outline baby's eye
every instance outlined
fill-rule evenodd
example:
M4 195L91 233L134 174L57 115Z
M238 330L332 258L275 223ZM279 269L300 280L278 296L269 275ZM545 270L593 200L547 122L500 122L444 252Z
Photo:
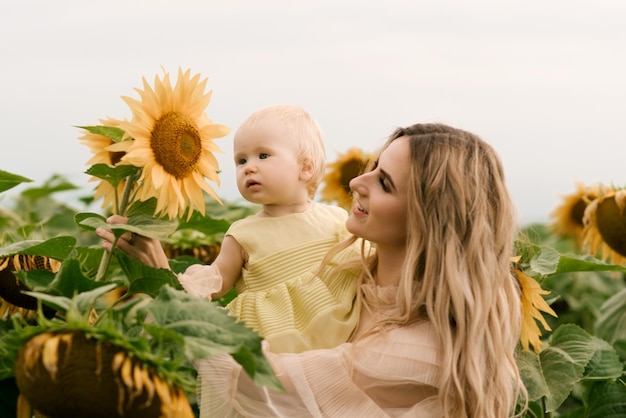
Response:
M237 160L237 164L240 165L242 165L246 163L248 161L244 158L241 158Z
M265 159L269 157L269 154L265 153L261 153L259 156L260 159Z

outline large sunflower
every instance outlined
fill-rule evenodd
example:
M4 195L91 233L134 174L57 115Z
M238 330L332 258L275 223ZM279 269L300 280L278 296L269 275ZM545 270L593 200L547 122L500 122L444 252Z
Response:
M608 188L601 184L587 187L580 183L576 184L576 191L568 195L562 196L562 203L549 215L553 218L553 222L549 225L555 234L573 239L580 250L582 245L582 235L584 226L583 222L583 218L586 207L594 200L606 192Z
M351 180L361 174L371 156L358 148L354 147L349 150L345 153L340 153L335 162L327 164L327 171L323 178L324 187L321 191L321 200L331 203L335 202L340 206L348 210L352 207L352 196L349 184Z
M189 69L185 72L179 69L177 83L173 88L170 82L169 73L165 72L162 79L156 76L153 89L143 77L143 90L136 89L140 96L140 101L127 97L122 97L133 113L132 120L119 126L134 140L121 142L110 147L109 150L125 151L126 155L122 159L122 163L133 165L143 169L139 181L140 186L137 196L140 201L155 197L157 201L156 212L172 219L180 217L188 210L189 217L194 208L205 214L205 202L202 190L219 201L218 197L206 181L206 178L219 186L219 165L213 153L221 151L212 140L226 135L231 131L228 127L213 123L204 112L210 101L211 92L204 94L207 78L201 81L199 73L191 77Z
M529 346L532 346L535 352L539 353L542 345L546 345L541 340L542 333L537 323L540 322L546 331L551 331L550 327L543 316L541 312L545 312L557 318L557 315L543 298L542 296L550 293L549 291L543 290L538 282L530 276L524 273L516 266L515 273L521 288L522 324L520 339L520 343L525 351L529 351Z
M584 218L583 242L593 256L597 256L614 264L626 265L626 190L614 190L590 202L585 211Z
M78 139L89 147L93 155L92 158L87 161L86 165L103 164L114 166L120 162L124 152L111 151L107 148L114 144L113 140L106 136L86 130L85 134ZM117 206L116 197L113 187L109 182L93 176L88 181L98 183L95 187L94 199L97 200L103 197L102 208L112 206L114 213ZM118 120L108 118L100 120L101 126L118 128L122 122ZM121 196L126 181L122 181L118 186L118 192L117 196Z

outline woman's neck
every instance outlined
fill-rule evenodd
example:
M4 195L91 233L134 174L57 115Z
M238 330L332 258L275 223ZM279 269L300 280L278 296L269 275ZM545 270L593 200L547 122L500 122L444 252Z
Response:
M406 252L405 248L399 249L398 248L386 250L377 248L378 261L375 276L377 285L382 286L391 286L398 285L400 280L404 263Z

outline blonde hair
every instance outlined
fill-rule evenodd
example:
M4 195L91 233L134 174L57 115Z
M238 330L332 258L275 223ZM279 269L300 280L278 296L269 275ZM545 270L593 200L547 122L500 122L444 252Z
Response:
M312 175L309 179L305 179L308 194L313 199L321 182L326 168L325 146L321 129L319 125L312 115L300 106L289 104L282 105L274 105L263 108L250 115L241 125L239 129L246 128L251 128L257 123L269 118L273 118L282 123L282 126L286 133L294 142L296 148L296 152L300 163L308 163L313 165Z
M473 134L441 124L419 124L395 130L382 150L397 138L408 137L410 146L411 174L408 191L407 226L407 252L397 295L398 315L377 325L382 327L403 325L426 319L432 323L437 333L442 352L440 365L439 396L446 418L500 418L513 415L517 397L526 393L521 381L514 354L519 338L521 322L520 294L510 263L516 231L514 207L506 186L500 161L493 148ZM363 259L365 269L361 280L370 280L377 263L376 253ZM355 267L353 262L344 267Z

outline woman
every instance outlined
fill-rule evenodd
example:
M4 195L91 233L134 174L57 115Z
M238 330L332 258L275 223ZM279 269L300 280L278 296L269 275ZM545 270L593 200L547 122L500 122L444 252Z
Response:
M348 342L331 349L306 351L299 354L274 354L266 350L268 358L287 391L280 393L256 386L229 356L219 356L199 363L201 416L361 417L446 417L500 418L513 415L518 396L524 392L514 357L521 322L519 292L510 265L516 224L500 161L491 147L473 134L439 124L418 124L395 131L384 146L378 159L366 173L352 180L350 186L354 193L354 207L346 225L351 233L371 243L372 250L363 255L356 306L361 312L358 326ZM334 275L354 271L354 263L343 263L325 278L331 283ZM147 242L157 252L157 245Z

